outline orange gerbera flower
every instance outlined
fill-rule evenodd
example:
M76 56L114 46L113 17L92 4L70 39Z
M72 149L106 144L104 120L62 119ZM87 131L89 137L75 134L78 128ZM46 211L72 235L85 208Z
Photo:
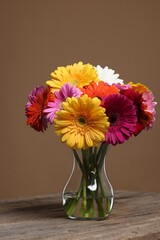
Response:
M129 82L129 83L132 87L132 89L133 89L141 94L145 91L150 91L149 88L144 85L140 83L136 83L134 84L133 82Z
M104 99L108 96L112 94L118 94L120 91L117 87L113 85L114 86L110 86L105 83L102 81L98 82L98 84L93 81L89 84L89 85L82 88L81 91L85 94L86 94L91 98L97 97L98 98L103 101L103 99Z

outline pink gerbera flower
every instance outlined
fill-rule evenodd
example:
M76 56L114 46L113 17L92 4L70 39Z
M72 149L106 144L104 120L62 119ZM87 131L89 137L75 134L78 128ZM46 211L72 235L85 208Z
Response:
M48 121L44 115L43 112L47 104L48 100L50 96L50 88L48 87L46 88L42 86L36 88L30 93L28 98L29 100L25 107L25 111L27 118L27 125L29 125L33 128L38 131L42 131L46 130L48 122Z
M122 143L130 138L135 130L137 120L136 111L135 107L132 101L127 98L126 96L119 94L112 94L105 99L103 108L104 107L106 110L106 114L109 118L110 126L107 133L106 134L106 141L110 144L115 145L119 143Z
M132 87L128 84L122 84L119 83L111 85L113 86L117 86L115 87L119 89L121 94L125 93L123 92L130 88Z
M56 112L60 110L61 108L61 103L65 101L68 97L74 97L79 98L81 96L82 92L77 87L73 86L69 83L65 83L61 88L60 91L56 91L54 92L55 96L55 100L53 101L49 101L47 106L44 112L46 114L46 118L48 119L50 123L53 123L53 121L56 116Z
M145 91L142 95L142 100L143 98L142 105L142 109L144 110L146 117L146 119L145 124L147 129L152 127L155 121L155 113L156 115L155 107L157 103L158 102L154 102L154 97L152 92L150 91Z

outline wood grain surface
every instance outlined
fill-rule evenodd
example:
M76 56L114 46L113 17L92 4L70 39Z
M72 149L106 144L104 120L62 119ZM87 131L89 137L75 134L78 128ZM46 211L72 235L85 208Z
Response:
M128 192L120 191L115 193L114 207L109 217L103 221L84 221L67 219L63 210L60 195L39 196L25 199L9 200L0 200L0 239L5 240L27 240L36 239L43 240L41 239L49 240L53 239L64 240L91 240L89 239L118 240L160 240L160 193Z

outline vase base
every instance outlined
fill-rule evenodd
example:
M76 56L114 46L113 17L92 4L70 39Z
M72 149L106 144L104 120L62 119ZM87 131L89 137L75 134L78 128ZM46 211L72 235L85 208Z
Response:
M77 220L82 221L102 221L107 219L109 215L109 213L106 217L102 217L92 218L76 217L77 216L67 216L68 219L72 220L76 220L79 221Z
M69 194L65 194L64 198L63 199L63 203L65 212L68 218L74 220L104 220L107 218L111 211L113 206L113 197L96 197L84 198L78 197L74 195Z

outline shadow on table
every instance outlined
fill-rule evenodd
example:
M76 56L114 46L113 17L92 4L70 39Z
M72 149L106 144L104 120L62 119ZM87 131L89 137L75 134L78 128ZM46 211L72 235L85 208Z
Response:
M20 218L26 219L30 218L31 219L44 219L62 218L66 218L65 212L64 212L63 208L62 203L58 202L49 202L42 201L44 202L37 202L31 203L33 202L20 203L15 206L10 206L6 213L4 214L7 214L13 217L13 219L16 214L16 217L22 219Z

